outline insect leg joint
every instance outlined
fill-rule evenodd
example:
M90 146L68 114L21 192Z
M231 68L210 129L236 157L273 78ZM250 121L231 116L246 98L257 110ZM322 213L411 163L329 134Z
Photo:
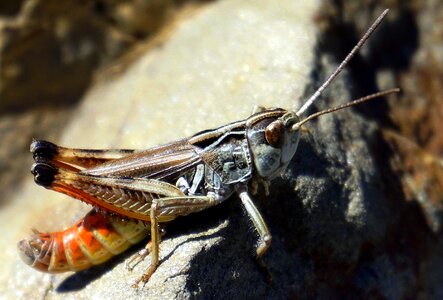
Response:
M268 228L260 213L250 197L246 185L240 185L236 187L238 194L247 213L254 225L254 226L258 233L260 238L258 242L258 245L256 249L257 257L259 258L263 256L269 247L272 241L272 237Z

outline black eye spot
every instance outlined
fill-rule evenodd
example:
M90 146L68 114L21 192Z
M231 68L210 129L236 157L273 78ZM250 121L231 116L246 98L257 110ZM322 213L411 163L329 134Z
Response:
M268 125L265 130L265 137L268 144L276 148L280 148L283 144L284 134L284 126L282 121L281 120L277 120Z

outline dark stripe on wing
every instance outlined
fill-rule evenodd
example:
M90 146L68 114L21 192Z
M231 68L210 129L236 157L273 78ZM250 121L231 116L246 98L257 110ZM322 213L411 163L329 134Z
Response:
M100 165L94 168L83 170L82 173L97 176L122 177L146 178L155 179L162 179L175 174L179 176L181 172L185 172L198 164L202 162L199 153L200 149L190 144L186 138L169 144L156 147L133 154L117 160Z

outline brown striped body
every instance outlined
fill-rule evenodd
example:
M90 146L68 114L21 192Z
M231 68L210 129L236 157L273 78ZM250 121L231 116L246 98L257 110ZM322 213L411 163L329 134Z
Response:
M47 233L42 233L34 230L34 235L28 240L21 240L18 245L20 254L23 260L29 265L34 268L44 272L56 273L70 271L78 271L86 269L94 265L98 265L123 252L132 245L139 242L149 234L145 224L141 222L130 220L122 220L121 218L109 216L96 211L92 210L83 218L78 221L72 226L63 231Z
M92 205L102 210L132 220L124 221L99 214L95 211L91 212L72 227L62 232L48 233L36 233L30 240L19 242L19 250L26 263L40 270L49 272L78 271L103 262L124 250L147 235L143 222L149 223L151 231L151 247L147 245L145 253L150 249L151 261L149 267L133 286L147 282L159 265L160 224L219 204L236 193L259 236L256 252L260 266L265 267L262 258L271 244L272 236L249 192L249 183L267 182L285 171L296 152L303 124L317 117L400 91L393 89L369 95L342 105L323 110L305 117L301 117L334 79L382 21L389 10L385 10L377 19L333 73L297 111L274 108L256 107L251 117L216 128L202 131L190 137L141 151L129 150L96 150L64 148L43 140L33 140L30 149L35 161L31 169L35 183L50 190L62 193Z

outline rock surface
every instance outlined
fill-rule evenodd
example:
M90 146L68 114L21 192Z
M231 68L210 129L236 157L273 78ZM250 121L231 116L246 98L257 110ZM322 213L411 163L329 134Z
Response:
M443 278L441 230L427 222L426 199L404 193L404 163L386 143L392 140L380 134L379 126L386 128L401 121L388 117L389 108L394 109L400 101L392 96L388 103L382 100L320 118L308 124L294 159L283 176L272 183L268 197L261 188L255 200L273 234L272 246L264 257L274 281L269 284L253 259L255 235L235 196L218 207L171 222L161 246L161 265L144 288L136 290L129 286L144 270L148 262L144 262L131 272L125 270L125 263L141 245L103 265L75 274L55 275L41 274L27 267L19 260L15 243L28 235L31 226L43 230L56 230L70 225L88 209L75 201L37 187L28 175L0 211L5 249L1 255L0 294L8 298L95 299L180 298L317 298L443 298L443 290L439 284ZM382 9L365 2L338 4L297 1L281 1L278 7L267 1L218 1L189 11L177 23L162 46L141 45L128 65L118 74L102 73L66 122L60 117L53 120L60 128L49 133L54 142L67 146L91 148L145 148L193 134L197 131L247 117L255 104L295 109L332 71ZM405 71L426 60L421 56L413 59L418 39L426 40L426 15L435 11L435 7L424 7L422 13L413 13L418 6L410 2L392 9L387 19L349 66L309 111L314 112L375 91L380 88L403 87ZM389 52L390 39L396 42L398 53ZM432 211L437 219L442 217L437 205ZM30 117L34 127L39 126L39 118ZM393 167L392 161L400 162L400 168Z

